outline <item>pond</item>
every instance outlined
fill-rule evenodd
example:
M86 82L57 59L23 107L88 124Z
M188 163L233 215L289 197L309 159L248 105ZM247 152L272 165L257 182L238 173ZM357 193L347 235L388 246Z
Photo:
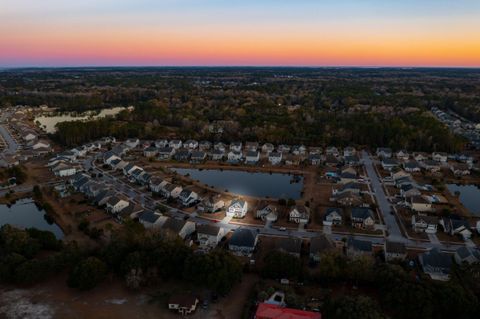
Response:
M480 216L480 188L475 185L467 185L447 184L446 186L453 196L455 192L459 192L459 200L473 215Z
M31 198L17 200L12 206L4 205L0 205L0 226L7 224L21 228L36 228L40 230L50 231L55 235L57 239L62 239L64 235L60 227L48 219L44 210L39 208Z
M303 186L303 176L278 173L263 173L232 170L224 170L204 169L206 170L192 169L174 168L173 170L182 175L188 175L191 179L200 181L202 183L222 191L228 190L229 193L257 197L284 198L300 199Z
M58 115L54 115L50 116L46 115L39 116L34 119L35 124L38 120L39 125L45 132L50 133L54 133L56 130L55 126L59 123L69 121L82 121L91 120L108 116L112 116L116 115L127 108L123 107L114 107L116 108L103 109L99 112L90 111L82 113L63 113Z

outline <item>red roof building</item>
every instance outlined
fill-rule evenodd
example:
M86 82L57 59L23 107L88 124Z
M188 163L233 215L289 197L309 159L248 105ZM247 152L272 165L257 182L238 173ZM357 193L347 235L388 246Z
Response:
M255 316L255 319L321 319L321 314L319 313L300 310L296 309L286 308L281 307L277 305L263 303L259 303Z

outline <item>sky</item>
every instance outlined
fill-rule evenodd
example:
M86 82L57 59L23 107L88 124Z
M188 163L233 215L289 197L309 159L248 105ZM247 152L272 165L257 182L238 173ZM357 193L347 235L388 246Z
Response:
M55 66L368 66L480 67L480 0L253 0L36 0L0 0L0 67Z

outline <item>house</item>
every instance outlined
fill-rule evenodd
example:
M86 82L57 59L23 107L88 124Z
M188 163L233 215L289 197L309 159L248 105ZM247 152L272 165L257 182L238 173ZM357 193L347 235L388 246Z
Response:
M181 140L171 140L168 145L175 150L177 150L181 148L183 144Z
M336 157L332 155L327 155L325 159L325 165L332 167L337 167L340 163L340 162L337 157Z
M417 161L409 161L404 163L403 162L403 167L405 171L411 173L416 172L420 172L421 170L421 168Z
M398 160L404 161L408 161L410 156L408 152L405 150L400 150L398 151L397 151L395 155Z
M161 189L165 186L167 182L162 179L162 178L158 176L154 176L150 178L149 184L149 188L152 192L159 193Z
M156 140L155 142L155 146L157 149L164 148L168 146L168 141L165 139L159 139L161 140Z
M435 172L439 172L441 169L439 162L432 160L425 160L422 165L424 169L433 173Z
M202 201L198 208L201 211L210 213L214 213L224 208L225 207L225 203L221 198L221 197L217 195L218 196L213 196L205 197Z
M420 212L428 212L432 211L432 205L425 197L421 196L413 196L408 199L407 204L413 211Z
M316 153L314 154L310 154L308 159L311 165L316 166L320 165L321 163L321 159L322 159L320 154L316 154Z
M455 251L454 258L455 262L460 265L464 263L472 264L473 263L480 263L480 250L477 248L463 246L459 248Z
M412 215L412 227L414 231L418 233L423 232L433 234L437 232L438 220L438 218L433 216L419 215Z
M212 147L212 143L209 141L204 141L206 140L198 142L200 143L198 147L200 151L205 151L203 152L210 150Z
M226 216L228 217L241 218L245 217L246 214L248 210L248 204L246 201L239 199L233 199L226 212Z
M320 262L322 254L334 251L336 250L336 246L332 239L328 236L324 234L319 234L319 235L310 239L310 245L309 254L310 260L314 261L315 262Z
M262 147L262 152L267 153L265 154L269 154L274 151L274 145L270 143L265 143Z
M163 216L162 215L162 214L148 210L143 212L139 215L139 222L146 228L160 228L166 220L169 217Z
M418 162L420 162L424 161L428 159L428 155L424 153L420 153L416 152L417 153L413 153L413 159Z
M218 150L223 152L224 153L226 151L227 147L224 143L220 142L216 142L214 145L214 150Z
M197 149L198 145L199 145L198 141L194 140L188 140L182 145L185 147L191 150Z
M257 207L255 217L264 220L272 222L276 221L278 217L277 208L277 207L271 204L265 203L267 202L261 202Z
M365 229L370 229L374 227L375 223L374 213L370 208L360 207L354 207L351 211L351 219L352 227L356 228Z
M352 237L349 237L347 241L347 248L346 253L348 257L353 258L360 256L373 256L373 251L372 242L367 240L362 240L356 239Z
M225 230L222 228L214 225L204 224L206 225L200 224L197 227L197 237L199 244L202 248L215 248L221 240L225 234Z
M358 206L362 204L363 202L362 198L357 194L356 194L351 191L344 191L346 192L339 193L334 195L334 196L331 200L335 201L337 203L342 206Z
M405 260L407 256L407 252L405 244L400 242L395 242L390 240L386 240L384 244L384 248L385 260L387 262L397 260Z
M432 155L432 160L436 161L437 162L446 163L448 159L448 155L447 153L439 152L433 152Z
M230 145L230 151L234 152L241 153L243 144L241 143L243 142L232 142Z
M245 163L248 164L257 164L260 159L260 153L257 151L247 151L246 154L245 159Z
M354 166L359 166L361 163L359 157L357 155L354 155L350 156L346 156L344 157L344 161L345 165Z
M29 142L30 142L36 139L37 137L37 135L32 132L27 132L29 131L25 132L22 135L23 140L28 143Z
M340 180L338 181L342 184L344 184L351 183L357 181L358 177L358 176L355 170L354 172L348 171L342 171L339 175Z
M227 156L228 161L232 163L237 163L241 161L242 160L243 154L239 151L230 151Z
M62 177L75 175L77 172L77 168L78 167L59 162L56 166L51 167L52 172L56 175L54 176Z
M430 278L434 280L447 281L450 279L450 272L452 264L452 258L449 254L441 252L437 248L433 248L433 249L418 256L419 262L421 266L424 273L430 276Z
M472 234L471 227L468 221L463 219L443 218L438 222L443 226L444 232L452 236L458 235L462 237L463 240L467 240L471 238Z
M185 239L193 233L194 233L196 228L196 224L193 222L181 219L173 218L168 218L163 224L160 228L168 233L174 234L179 236L180 238Z
M272 152L274 151L270 152L268 156L269 162L273 165L277 165L281 164L282 158L282 153L278 152Z
M397 160L389 158L382 158L381 165L384 170L386 170L390 171L394 169L395 168L399 167L399 164Z
M289 319L321 319L322 317L320 313L296 309L288 308L283 307L279 305L266 303L260 303L257 308L254 319L284 319L282 318Z
M421 194L420 190L411 184L405 184L400 187L400 194L403 198L407 199L412 197L421 196Z
M123 174L126 175L130 175L130 173L134 171L134 170L139 168L139 167L132 163L128 163L123 169Z
M120 211L118 212L116 217L121 221L123 221L127 219L132 219L132 220L138 217L144 210L142 206L140 205L131 203Z
M238 256L246 256L250 257L255 249L257 244L258 240L257 232L247 228L237 228L234 232L230 239L229 244L229 250L234 254Z
M181 186L175 185L167 182L165 183L164 183L159 192L160 195L166 198L174 198L174 199L178 197L182 191L183 190Z
M137 177L136 181L142 185L148 185L151 178L152 177L151 174L145 171L141 171L143 172L138 176Z
M465 176L470 174L470 169L468 165L469 164L461 163L454 163L450 165L450 169L452 173L456 176Z
M380 158L387 159L392 157L392 152L391 148L377 148L376 155Z
M302 240L301 238L293 237L280 237L275 239L275 250L300 258L302 244Z
M248 151L257 151L259 147L259 143L257 142L246 142L245 145L245 150Z
M176 311L183 316L193 313L196 309L199 303L199 299L196 297L192 295L188 295L184 294L180 295L176 294L178 295L174 295L169 299L168 303L168 307L170 310L174 310Z
M143 152L144 156L148 158L155 157L157 155L158 151L159 150L155 147L152 146L145 148Z
M289 220L290 222L294 222L298 224L302 223L305 224L309 222L310 216L310 212L309 208L303 205L296 205L290 210L289 215Z
M356 154L356 150L355 148L351 146L348 146L344 148L343 155L344 157L355 156Z
M45 140L39 140L31 146L33 150L45 149L49 150L51 147L49 142Z
M292 147L292 153L295 155L305 155L307 150L306 146L304 145L296 145Z
M339 153L338 149L334 146L328 146L325 151L327 156L328 155L335 157L338 157L340 153Z
M190 157L190 151L186 149L177 149L174 155L174 159L177 161L188 161Z
M289 145L282 144L278 146L277 150L282 153L289 153L291 148Z
M206 153L203 151L193 151L190 158L192 163L199 163L203 162L206 158Z
M328 207L324 215L323 221L323 225L326 226L337 226L342 224L343 214L343 209L341 208L332 207Z
M179 195L178 198L182 205L186 207L188 207L192 205L198 201L198 194L195 192L191 190L185 189L183 189Z
M219 161L223 160L224 156L225 156L225 152L221 150L216 149L214 150L213 150L211 154L212 160Z
M107 211L108 211L115 214L116 213L120 212L121 210L130 205L130 204L127 199L123 199L117 196L111 196L106 203L106 207Z
M103 190L93 199L93 203L99 206L100 207L104 206L111 197L115 196L116 193L114 191L110 190Z
M125 145L130 149L133 149L137 147L139 144L139 139L137 138L130 138L132 139L128 139L125 141Z
M158 155L158 159L163 160L170 159L175 153L175 149L172 147L162 147L157 150Z
M125 155L129 149L126 145L122 144L118 145L116 145L116 146L112 148L112 151L115 155L120 156L120 157Z

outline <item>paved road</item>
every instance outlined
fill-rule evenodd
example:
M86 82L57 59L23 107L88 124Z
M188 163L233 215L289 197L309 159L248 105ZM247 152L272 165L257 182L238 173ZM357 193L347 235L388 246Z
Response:
M395 217L395 216L390 213L391 209L391 205L389 202L385 193L378 175L375 170L373 162L371 158L366 151L362 151L362 159L366 169L368 177L370 178L373 192L376 198L379 210L382 215L387 228L389 234L386 238L397 241L406 242L407 240L402 234L402 233Z
M0 125L0 133L7 144L8 144L8 148L7 148L3 151L11 154L15 153L18 148L18 144L16 142L5 127L2 125Z

